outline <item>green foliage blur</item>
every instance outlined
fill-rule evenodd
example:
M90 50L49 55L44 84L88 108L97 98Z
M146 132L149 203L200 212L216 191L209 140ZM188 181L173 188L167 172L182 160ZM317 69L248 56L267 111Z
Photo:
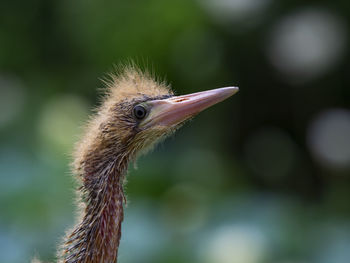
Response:
M232 85L240 87L240 93L202 113L148 155L140 158L136 168L131 165L126 189L129 202L127 206L118 263L150 262L195 263L349 263L350 253L350 90L349 30L350 10L349 1L206 0L92 1L1 0L0 8L0 263L29 262L35 255L45 261L54 261L57 243L74 221L74 191L76 184L70 173L71 152L85 122L99 101L102 78L117 65L132 60L168 81L177 95Z

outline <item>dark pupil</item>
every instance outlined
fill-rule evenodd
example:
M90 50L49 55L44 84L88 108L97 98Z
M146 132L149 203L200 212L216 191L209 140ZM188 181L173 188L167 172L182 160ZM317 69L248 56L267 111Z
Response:
M134 113L136 118L141 119L145 117L146 113L146 111L144 107L140 106L136 106L134 109Z

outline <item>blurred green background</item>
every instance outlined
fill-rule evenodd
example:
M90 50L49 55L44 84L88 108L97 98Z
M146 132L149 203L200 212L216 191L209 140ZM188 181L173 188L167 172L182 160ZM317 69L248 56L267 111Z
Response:
M112 70L113 65L133 59L169 81L177 94L181 94L232 85L240 86L240 92L232 98L202 113L154 151L138 161L138 170L131 166L127 188L128 202L118 262L231 263L349 263L350 253L350 87L349 33L350 1L204 0L96 1L1 0L0 7L0 262L8 263L27 262L35 255L46 261L54 259L57 243L74 220L74 182L69 171L70 153L92 108L98 104L99 90L103 85L99 79Z

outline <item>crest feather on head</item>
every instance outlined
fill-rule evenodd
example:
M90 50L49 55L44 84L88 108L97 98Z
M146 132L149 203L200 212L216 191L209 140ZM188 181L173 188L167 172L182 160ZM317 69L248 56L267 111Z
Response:
M143 71L133 65L126 65L116 72L109 74L109 80L104 80L108 90L109 99L115 102L120 101L126 98L135 97L140 96L141 97L145 95L149 97L160 97L166 95L174 95L169 86L164 81L160 82L147 71Z

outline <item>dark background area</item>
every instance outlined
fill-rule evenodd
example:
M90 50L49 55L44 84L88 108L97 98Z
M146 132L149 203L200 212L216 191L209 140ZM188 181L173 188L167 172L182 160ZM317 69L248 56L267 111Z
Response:
M148 155L140 158L136 168L130 167L127 186L128 204L118 262L275 263L349 263L350 253L350 88L349 31L350 1L203 0L152 1L86 1L2 0L0 5L0 261L5 263L28 262L37 254L44 261L53 261L57 243L74 221L74 182L69 170L70 154L85 122L98 102L103 85L100 79L113 69L114 64L127 63L130 59L168 81L177 95L232 85L240 87L240 93L202 113Z

